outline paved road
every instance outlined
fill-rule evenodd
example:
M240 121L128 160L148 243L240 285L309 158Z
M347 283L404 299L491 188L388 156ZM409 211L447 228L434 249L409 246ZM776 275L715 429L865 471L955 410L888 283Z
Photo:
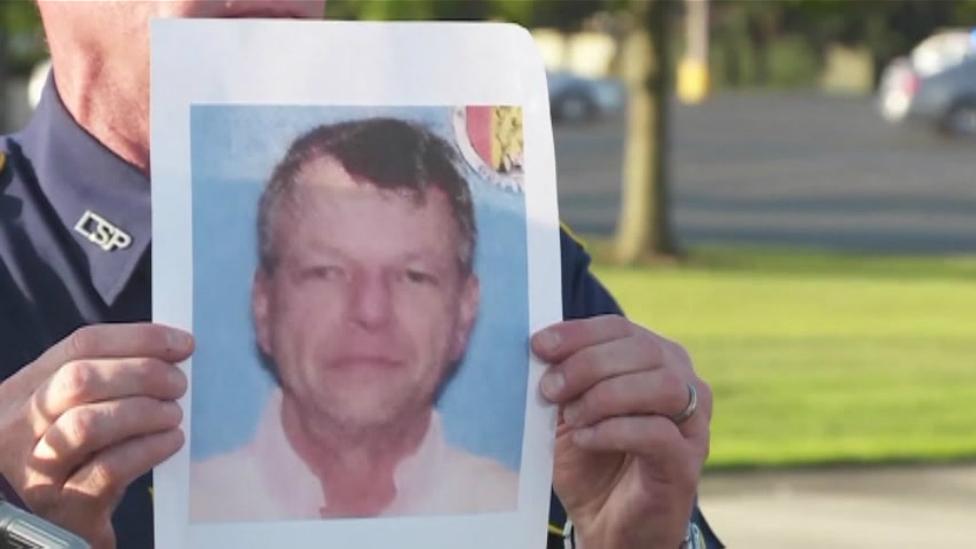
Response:
M897 252L941 252L976 251L976 143L950 141L924 131L890 127L878 118L869 99L761 92L719 95L700 107L674 106L672 153L674 221L679 241L684 245L706 242L731 242ZM556 127L561 216L581 232L611 233L619 204L623 121L617 118L582 127Z
M767 549L901 549L948 547L976 547L976 465L946 467L898 467L825 471L730 473L707 475L701 486L701 505L710 522L725 543L732 548Z

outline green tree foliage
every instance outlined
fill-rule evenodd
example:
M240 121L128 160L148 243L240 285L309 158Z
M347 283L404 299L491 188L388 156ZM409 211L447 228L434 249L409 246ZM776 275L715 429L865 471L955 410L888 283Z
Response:
M712 24L715 66L719 67L718 82L734 85L764 85L803 84L802 72L806 74L807 85L812 84L819 67L810 65L811 58L819 64L827 44L840 44L865 47L870 51L878 70L895 57L906 54L914 45L943 27L976 27L976 0L787 0L767 1L745 0L713 0ZM779 50L783 47L792 50L795 58L792 62Z
M0 3L0 59L5 75L20 75L27 74L38 60L44 57L45 51L39 16L34 3L26 0L11 0Z
M529 27L544 26L570 30L579 27L586 18L601 10L622 2L617 0L409 0L329 0L328 17L336 19L378 20L498 20L518 23Z

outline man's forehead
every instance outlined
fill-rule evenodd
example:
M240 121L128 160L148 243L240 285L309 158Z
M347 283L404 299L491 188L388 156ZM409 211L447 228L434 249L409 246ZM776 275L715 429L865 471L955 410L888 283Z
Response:
M335 187L350 186L356 183L343 165L338 159L330 155L316 155L315 157L305 160L297 171L295 178L295 185L318 185Z
M415 207L422 207L426 205L429 196L436 196L435 200L447 199L446 193L436 186L426 185L421 188L406 182L408 177L404 176L404 184L383 184L363 176L350 174L339 160L331 156L323 155L307 161L298 171L294 180L293 189L300 204L302 197L319 196L346 197L351 198L377 196L392 200L397 199L410 201Z

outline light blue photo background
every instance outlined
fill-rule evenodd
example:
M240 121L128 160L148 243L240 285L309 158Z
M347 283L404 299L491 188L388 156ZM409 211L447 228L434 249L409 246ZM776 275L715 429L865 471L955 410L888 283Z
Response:
M250 440L275 381L262 369L256 350L250 311L251 281L257 261L255 228L257 201L267 177L295 138L320 124L377 116L388 116L421 123L454 144L451 107L387 107L379 108L300 106L198 105L191 107L191 156L193 206L194 332L198 342L193 361L191 458L199 460L237 448ZM528 316L525 196L490 184L462 161L472 188L478 232L475 266L481 285L481 307L465 360L437 402L449 442L476 454L491 457L517 472L520 467L528 364Z

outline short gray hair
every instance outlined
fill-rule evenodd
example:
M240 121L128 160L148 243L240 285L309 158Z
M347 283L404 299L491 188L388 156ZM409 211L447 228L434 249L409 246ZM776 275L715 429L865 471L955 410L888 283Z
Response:
M393 118L370 118L319 126L296 139L282 160L276 166L261 196L258 207L258 247L260 267L267 273L273 272L279 259L276 255L274 243L275 218L283 197L287 196L301 170L314 160L333 157L355 181L374 185L381 189L407 191L419 203L423 202L429 188L440 189L447 196L460 238L457 254L458 266L464 275L472 273L474 252L477 235L471 191L458 166L458 154L449 143L422 126Z

